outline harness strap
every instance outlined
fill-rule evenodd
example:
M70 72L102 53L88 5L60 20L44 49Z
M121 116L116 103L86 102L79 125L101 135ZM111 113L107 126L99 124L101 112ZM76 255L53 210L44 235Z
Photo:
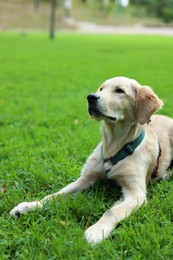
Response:
M109 158L108 159L104 158L103 149L103 144L101 150L101 151L103 162L105 163L109 161L112 163L112 166L116 165L118 162L124 159L128 156L134 153L135 149L137 148L144 138L145 134L145 133L144 129L140 134L135 140L130 143L126 144L118 153L113 156ZM106 175L111 169L112 168L105 170Z
M162 152L160 144L158 142L159 148L159 154L158 155L156 167L151 176L152 179L156 178L157 176L158 178L158 171L160 160L160 159Z

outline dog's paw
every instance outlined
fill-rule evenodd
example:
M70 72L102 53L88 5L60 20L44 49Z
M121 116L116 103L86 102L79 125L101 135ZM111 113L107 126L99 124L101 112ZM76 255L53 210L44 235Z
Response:
M170 177L172 172L170 170L166 172L162 177L163 180L168 180Z
M96 244L100 242L105 238L108 236L105 236L105 230L98 226L97 222L96 224L88 228L85 233L85 236L88 242L92 244Z
M40 204L42 203L35 201L33 202L23 202L18 205L11 210L9 214L11 216L21 217L20 216L20 215L24 215L35 209L36 207L40 207L41 206Z

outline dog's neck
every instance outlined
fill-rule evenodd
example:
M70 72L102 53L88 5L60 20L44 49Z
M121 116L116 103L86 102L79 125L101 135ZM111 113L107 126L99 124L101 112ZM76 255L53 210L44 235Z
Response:
M139 124L140 123L136 122L133 124L128 123L124 121L120 121L115 123L115 124L108 123L104 121L102 126L103 144L103 148L106 159L116 154L124 145L133 141L136 139L144 128L144 126Z

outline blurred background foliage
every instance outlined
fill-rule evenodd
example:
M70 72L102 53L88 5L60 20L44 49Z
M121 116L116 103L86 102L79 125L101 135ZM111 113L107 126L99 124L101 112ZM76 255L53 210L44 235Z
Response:
M161 17L164 21L168 23L169 22L173 21L173 0L131 0L131 2L133 5L144 6L146 7L148 12L152 15L156 15L157 17Z
M153 26L173 26L173 0L0 0L0 30L9 30L17 28L41 30L47 30L49 27L52 2L56 2L56 27L59 29L75 30L77 26L76 21L81 21L92 22L98 24L120 26L132 25Z

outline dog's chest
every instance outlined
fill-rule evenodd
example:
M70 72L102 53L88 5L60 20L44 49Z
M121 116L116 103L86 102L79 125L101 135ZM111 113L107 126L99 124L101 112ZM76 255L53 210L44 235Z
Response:
M115 165L112 164L111 161L105 161L107 162L103 162L104 174L106 179L116 179L116 175L117 176L120 174L122 165L123 162L122 161Z

